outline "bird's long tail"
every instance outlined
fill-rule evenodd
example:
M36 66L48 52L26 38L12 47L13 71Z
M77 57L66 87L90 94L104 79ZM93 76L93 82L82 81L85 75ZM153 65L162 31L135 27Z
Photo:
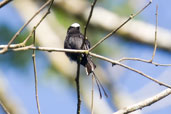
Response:
M96 66L92 61L90 57L87 57L87 64L85 66L86 72L88 76L91 72L92 73L92 77L93 76L95 80L99 91L100 97L101 99L102 97L102 95L101 90L102 90L105 96L108 97L108 96L100 81L94 72L94 70L96 67Z
M96 66L92 61L90 57L87 57L87 62L85 66L86 74L88 75L93 72L96 67Z
M103 92L106 97L108 97L108 96L105 90L100 81L97 77L95 73L93 71L92 74L93 72L92 77L93 75L96 82L99 92L100 96L101 99L102 97L101 88Z

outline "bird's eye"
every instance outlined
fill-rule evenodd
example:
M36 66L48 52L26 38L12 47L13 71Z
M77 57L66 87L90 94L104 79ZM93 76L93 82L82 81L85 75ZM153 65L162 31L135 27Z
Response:
M81 27L77 27L77 30L81 29L79 28Z

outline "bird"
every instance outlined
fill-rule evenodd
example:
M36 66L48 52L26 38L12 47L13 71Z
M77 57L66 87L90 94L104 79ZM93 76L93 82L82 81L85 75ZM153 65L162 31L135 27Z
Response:
M90 49L91 45L90 47L90 41L89 43L88 39L84 39L84 35L80 32L80 25L77 23L72 23L74 24L70 25L67 31L66 40L65 38L64 45L64 49L69 49L82 50L86 50ZM92 58L90 55L85 54L73 53L69 52L65 52L65 53L70 59L72 61L78 62L78 57L81 57L80 64L85 67L86 74L89 76L92 72L92 76L94 76L99 92L100 96L101 99L102 97L101 89L102 89L106 97L108 97L108 96L103 87L100 81L97 77L94 71L96 67L97 66L93 63Z
M68 28L66 38L64 42L64 49L72 49L81 50L81 47L83 50L87 50L90 49L90 43L86 38L85 41L84 40L84 36L80 31L80 25L78 23L74 23ZM80 64L84 66L85 68L86 74L89 75L95 70L96 66L93 62L92 59L93 58L89 55L84 54L80 54L81 57L81 59ZM79 55L78 53L74 53L66 52L64 53L71 59L69 60L76 61L77 63L77 59ZM82 43L84 42L84 44ZM83 44L83 47L82 45Z

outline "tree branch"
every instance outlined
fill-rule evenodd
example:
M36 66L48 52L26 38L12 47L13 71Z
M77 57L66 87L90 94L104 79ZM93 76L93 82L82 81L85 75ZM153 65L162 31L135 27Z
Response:
M137 61L139 61L152 64L156 66L171 66L171 64L160 64L152 61L151 63L151 60L147 60L138 58L130 58L124 57L118 60L120 62L128 60Z
M80 114L81 104L80 91L80 85L79 81L80 73L80 59L81 59L79 55L77 58L77 72L75 80L76 81L77 95L77 114Z
M65 52L80 53L84 53L88 54L89 52L89 50L81 50L67 49L56 48L42 47L37 47L30 45L31 46L19 47L20 48L16 47L19 45L17 44L11 44L9 48L11 52L12 51L19 51L34 50L44 51L51 52ZM140 61L153 64L157 66L171 66L171 64L161 64L154 62L150 63L152 62L149 62L149 60L146 60L138 58L129 58L123 57L125 58L122 58L116 61L121 62L125 60L129 60ZM3 48L7 46L8 45L0 45L0 48Z
M94 114L94 76L92 76L92 87L91 100L91 114Z
M160 85L164 86L168 88L171 88L171 86L163 83L155 79L154 79L151 77L142 72L137 70L133 68L123 64L118 61L110 59L106 57L90 52L88 51L90 50L80 50L64 49L55 48L41 47L27 46L25 47L13 49L10 50L15 51L19 51L34 50L44 51L53 52L65 52L80 53L85 53L100 59L103 60L104 60L113 64L118 65L130 70L135 72L155 82L159 84ZM1 44L0 47L2 47Z
M26 42L32 37L33 33L44 19L45 19L48 14L50 14L50 10L54 1L55 0L51 0L51 2L47 11L42 17L38 23L37 23L35 27L34 25L34 27L30 33L25 40L21 43L20 43L19 47L20 45L21 47L26 45Z
M16 33L8 43L8 45L1 50L0 49L0 54L2 54L6 52L7 52L8 49L11 44L18 36L30 22L43 10L47 5L51 3L52 0L48 0L35 14L21 27L18 31L17 33L16 31Z
M171 89L171 86L159 81L155 79L140 71L128 66L121 63L117 61L115 61L113 60L100 55L94 54L96 53L89 52L90 55L100 59L103 60L104 60L113 64L118 65L132 71L137 73L155 82L155 83L159 83L158 84L166 87Z
M36 47L32 45L23 47L18 47L20 48L17 47L16 49L17 44L13 44L9 47L10 51L20 51L35 50L43 51L52 52L65 52L80 53L88 53L88 50L81 50L67 49L56 48L42 47ZM7 46L8 45L0 45L0 48L3 48Z
M155 12L156 18L156 23L155 30L155 34L154 47L153 54L151 60L152 63L156 52L157 46L157 35L158 21L158 4L156 7L156 14Z
M86 39L86 34L89 23L92 16L95 5L97 1L98 0L94 0L94 1L91 5L91 9L89 15L86 25L84 28L84 39ZM84 42L85 42L85 41L84 40ZM83 42L83 44L84 44L84 43Z
M39 101L38 92L38 81L37 76L36 63L35 54L35 50L33 50L32 56L34 71L35 85L35 94L37 106L38 113L41 114L40 109ZM35 47L35 30L33 33L33 44Z
M127 60L131 60L144 62L153 64L157 66L171 66L171 64L160 64L153 62L154 57L156 52L157 46L157 35L158 21L158 4L156 7L156 15L155 13L156 17L156 20L155 33L154 47L152 58L149 60L142 59L138 58L129 58L125 57L118 60L120 62Z
M152 97L147 99L140 102L124 108L117 111L118 112L112 113L115 114L125 114L138 110L151 105L160 100L166 97L171 94L171 89L167 89L158 94Z
M6 5L13 0L4 0L0 2L0 8L1 8Z
M81 49L83 49L83 47L86 39L88 38L86 36L87 29L91 18L93 13L93 12L95 5L96 4L97 0L94 0L94 2L91 4L91 8L85 28L84 28L84 39L83 39L83 42L81 46ZM91 98L92 102L91 102L92 104L91 104L91 114L93 114L93 85L92 85L92 99ZM80 60L78 62L79 63L79 66L77 67L77 70L80 70ZM93 76L92 76L92 81L93 81ZM77 74L78 74L78 71L77 71ZM78 78L78 81L79 81L79 78ZM78 111L77 114L78 114ZM93 83L92 83L93 84ZM79 100L79 99L78 100ZM81 101L80 101L81 102ZM81 103L80 104L81 104Z
M77 100L78 98L77 102L78 100L77 107L77 114L80 114L81 98L80 100L80 91L79 87L80 89L79 84L79 78L80 74L79 76L80 72L80 61L81 57L80 55L77 59L77 75L75 81L76 79L77 93ZM91 5L91 9L89 15L85 28L84 33L84 37L83 42L81 46L81 48L82 50L86 39L86 34L89 23L93 12L94 7L97 1L98 0L94 0L93 4Z
M90 48L90 51L94 49L95 48L105 40L114 34L128 22L132 19L139 14L152 3L152 0L150 0L148 4L135 14L131 14L128 19L117 28L111 32L103 38Z

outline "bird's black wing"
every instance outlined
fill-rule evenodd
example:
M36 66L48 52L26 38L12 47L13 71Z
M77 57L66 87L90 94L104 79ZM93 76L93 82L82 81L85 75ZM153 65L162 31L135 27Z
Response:
M90 42L86 39L85 38L85 43L83 49L86 50L90 49Z
M83 42L83 38L84 36L79 34L75 34L71 36L70 35L69 44L72 50L73 49L81 49L81 46Z
M82 46L84 36L83 35L79 33L80 34L68 34L66 37L64 44L64 48L67 49L79 49L77 50L81 49L81 44ZM79 54L75 53L66 52L66 55L72 60L77 61L77 58ZM84 56L83 54L82 57Z

